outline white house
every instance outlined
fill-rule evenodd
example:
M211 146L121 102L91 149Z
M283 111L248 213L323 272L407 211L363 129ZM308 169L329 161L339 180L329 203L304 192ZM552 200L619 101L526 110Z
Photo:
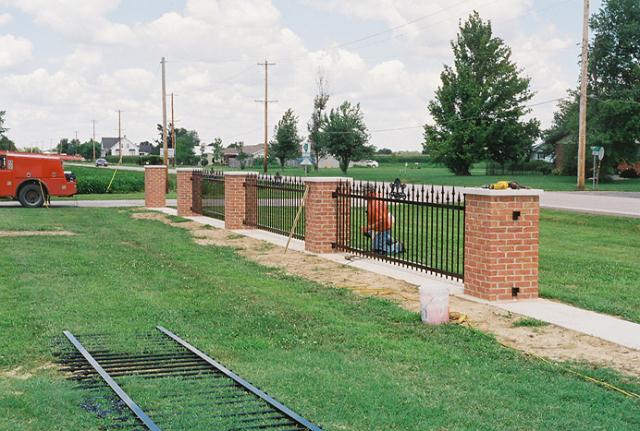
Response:
M101 141L102 146L101 153L101 157L110 156L120 156L120 148L122 148L122 156L137 156L141 155L139 145L133 142L125 136L121 138L121 145L119 142L118 138L107 137L103 137Z

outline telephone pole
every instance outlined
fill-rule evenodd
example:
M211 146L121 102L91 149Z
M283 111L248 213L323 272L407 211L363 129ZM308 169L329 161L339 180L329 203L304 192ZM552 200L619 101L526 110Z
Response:
M173 159L173 167L176 167L177 149L176 134L175 127L174 106L174 93L171 93L171 113L172 135L172 146L174 150Z
M585 190L585 176L586 154L586 125L587 119L588 61L588 57L589 5L589 0L583 0L583 18L582 41L581 64L581 78L580 93L579 114L578 167L577 190Z
M92 137L93 155L93 160L95 163L96 157L96 153L95 142L96 144L95 137L95 130L96 120L92 120Z
M118 133L119 153L119 164L123 163L122 162L123 154L122 149L121 130L121 110L118 110Z
M276 102L276 100L268 100L268 67L276 65L273 63L269 63L265 57L264 63L257 63L258 66L264 66L264 100L257 100L257 102L264 102L264 155L263 168L265 174L268 169L268 104L272 102Z
M163 56L161 60L162 70L162 111L163 118L162 127L162 134L164 154L164 164L168 169L168 153L167 130L167 117L166 94L166 70L165 66L166 64L166 60Z

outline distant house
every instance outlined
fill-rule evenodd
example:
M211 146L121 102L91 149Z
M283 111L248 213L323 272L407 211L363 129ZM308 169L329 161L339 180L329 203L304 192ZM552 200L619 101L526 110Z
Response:
M245 166L253 164L255 159L264 157L264 144L259 144L255 145L243 146L243 152L249 155L245 162ZM224 165L225 164L229 166L237 168L240 167L240 162L236 159L239 154L239 148L235 147L229 147L223 150Z
M532 161L538 160L542 160L551 163L554 161L553 155L547 154L544 142L540 142L532 145L530 159Z
M139 144L139 155L142 156L149 155L153 153L154 149L155 149L153 144L147 141L146 141Z
M139 145L134 143L125 136L121 138L121 144L117 137L103 137L101 140L102 147L101 150L101 157L112 156L120 156L120 148L122 148L122 156L137 156L141 155Z

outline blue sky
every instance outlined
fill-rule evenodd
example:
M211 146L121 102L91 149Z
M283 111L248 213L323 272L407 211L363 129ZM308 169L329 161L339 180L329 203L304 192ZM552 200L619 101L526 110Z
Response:
M262 141L262 107L254 101L263 95L263 72L255 63L266 58L278 64L270 70L270 97L279 100L270 106L270 129L288 107L299 115L302 133L310 114L317 75L322 74L328 80L332 107L345 100L360 102L375 146L417 151L422 140L420 125L430 120L425 105L433 97L443 65L452 61L449 42L455 35L459 18L465 18L473 8L492 21L494 32L512 47L515 61L531 79L536 95L532 114L548 126L557 100L577 83L582 1L576 0L435 0L418 2L411 0L271 0L0 0L0 110L6 110L9 135L21 146L37 145L45 148L62 137L72 137L77 129L80 139L90 138L92 118L97 120L97 137L114 135L117 122L116 110L121 109L127 136L134 140L155 139L155 124L161 121L160 56L168 57L168 91L176 93L176 112L179 126L197 130L205 142L221 135L227 144L237 139L251 145ZM601 6L597 0L591 4L592 12Z

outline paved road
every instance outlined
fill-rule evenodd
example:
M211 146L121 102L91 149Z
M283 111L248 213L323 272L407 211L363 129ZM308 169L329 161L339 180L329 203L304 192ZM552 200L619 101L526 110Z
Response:
M544 208L580 212L599 214L633 217L640 217L640 192L545 192L541 197L541 206Z

